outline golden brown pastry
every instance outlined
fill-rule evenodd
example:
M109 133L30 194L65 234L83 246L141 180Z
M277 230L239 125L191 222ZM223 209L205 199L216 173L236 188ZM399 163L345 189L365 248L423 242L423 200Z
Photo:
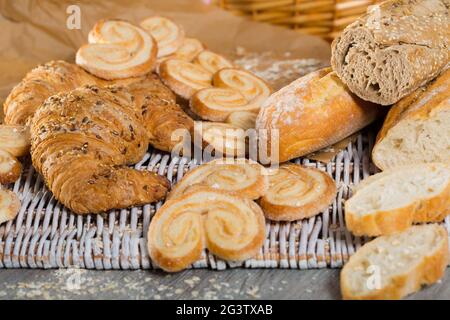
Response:
M224 68L232 68L233 64L227 59L221 55L208 50L203 50L197 55L193 61L193 63L198 64L206 70L213 74L220 70Z
M314 168L305 168L299 165L291 163L287 163L274 170L271 175L269 172L269 188L265 195L260 199L260 204L267 218L278 221L292 221L307 218L318 214L328 208L335 196L336 192L336 185L332 178L324 172Z
M39 66L30 71L22 81L14 87L4 103L5 123L10 124L17 124L24 125L34 114L37 108L50 96L59 92L66 92L83 85L93 85L98 83L95 78L76 65L61 61L52 61Z
M175 95L165 86L162 83L157 76L153 74L149 74L148 76L128 86L129 91L135 98L134 103L141 110L145 127L146 127L150 144L161 150L169 152L173 151L176 146L183 143L182 138L189 138L190 145L190 138L193 134L194 121L188 116L176 102Z
M190 99L195 92L201 89L206 88L211 86L212 74L200 66L180 59L167 59L160 63L158 70L158 73L162 81L173 91L178 95L186 100Z
M30 145L31 142L30 131L28 127L19 125L0 125L0 149L6 151L10 154L15 157L20 157L25 155L29 153Z
M247 151L247 139L245 130L236 126L226 123L200 121L196 121L194 125L194 132L197 137L201 137L201 139L194 138L194 143L198 145L198 142L202 143L204 153L210 152L211 154L216 153L219 155L223 155L235 157L245 157Z
M268 179L265 173L266 169L261 165L251 160L243 158L239 159L217 159L201 165L190 171L177 183L169 194L167 199L175 199L190 191L192 186L199 185L222 191L238 196L254 200L259 198L266 193L268 186Z
M265 222L263 213L257 204L250 200L234 196L224 192L206 187L200 187L173 200L168 200L157 212L151 222L148 233L148 248L151 259L165 271L174 272L182 270L186 268L201 257L202 250L206 247L213 254L223 259L235 261L247 259L257 254L263 244L265 236Z
M6 189L0 188L0 224L13 219L17 216L21 205L20 201L18 197L15 193L11 191Z
M258 113L262 104L270 95L272 91L265 81L246 71L232 68L224 68L213 75L213 83L214 87L200 90L193 95L190 101L190 106L191 110L205 120L216 121L226 121L229 116L235 112L249 112Z
M20 176L22 170L22 166L20 162L12 155L8 152L0 149L0 184L8 184L16 181Z
M201 43L198 39L192 38L185 38L181 47L173 54L173 58L175 58L183 60L190 62L201 52L205 49L205 47L202 42Z
M155 40L158 48L158 52L157 57L159 58L170 55L174 53L182 46L184 42L185 34L183 28L171 20L167 18L159 16L154 16L148 18L144 20L140 23L140 27L150 34Z
M169 187L169 182L165 178L148 171L140 171L124 166L139 161L147 150L148 138L142 119L142 115L136 110L128 90L119 86L103 88L95 86L88 86L50 97L37 111L32 121L31 131L32 141L31 155L34 166L43 177L56 199L75 212L81 214L102 212L111 209L143 204L159 200L164 197Z
M110 80L141 76L148 73L152 70L155 63L158 49L155 41L146 31L123 20L100 20L95 25L89 34L89 44L83 45L78 51L76 55L76 64L98 77L104 79Z

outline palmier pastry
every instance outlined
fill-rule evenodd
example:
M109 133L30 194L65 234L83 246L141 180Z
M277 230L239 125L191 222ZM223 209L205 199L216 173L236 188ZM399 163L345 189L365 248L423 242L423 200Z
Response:
M232 68L233 64L228 60L224 57L218 54L208 50L204 50L199 53L195 58L193 62L199 65L212 74L213 74L220 70L224 68Z
M326 209L330 205L334 198L336 193L336 188L335 183L329 175L315 168L305 168L299 165L287 163L273 170L273 174L269 174L269 188L265 195L260 199L260 204L267 218L278 221L292 221L310 217L315 215Z
M232 113L231 113L226 120L226 122L230 124L241 128L245 130L251 129L255 129L256 123L257 114L252 112L246 111L237 111Z
M270 96L272 90L263 80L248 72L243 70L231 68L220 69L214 76L213 81L214 87L200 90L194 94L190 102L190 108L204 120L217 121L225 121L232 113L241 111L258 113L262 103Z
M227 192L234 195L251 199L257 199L264 195L268 187L268 179L263 166L253 161L243 158L239 159L217 159L201 165L187 173L175 186L169 194L167 198L172 199L179 197L185 193L190 191L191 187L195 185L207 186L213 189Z
M190 62L201 52L205 49L205 47L202 42L201 43L198 39L192 38L185 38L181 47L173 54L173 58L175 58L183 60Z
M212 253L222 259L236 261L245 260L257 254L263 244L265 236L265 222L263 213L257 204L250 200L234 196L224 192L206 187L200 187L175 199L166 201L164 205L158 210L151 222L148 233L148 244L149 254L152 260L165 271L174 272L184 269L201 257L202 251L205 247Z
M81 47L76 54L76 63L83 68L98 77L110 80L141 76L151 71L156 61L157 51L157 46L155 40L148 34L144 30L125 21L117 20L100 20L89 33L88 44Z
M20 176L22 170L22 166L20 162L12 155L8 152L0 148L0 184L8 184L16 181Z
M165 85L166 85L179 96L187 100L189 100L195 92L201 89L206 88L211 86L212 74L200 66L180 59L167 59L160 63L158 70L158 73Z
M147 18L140 23L141 28L148 32L156 41L158 49L157 57L159 58L170 55L174 53L183 45L184 41L184 32L183 28L171 20L164 17L156 16Z
M246 132L241 128L225 123L213 122L197 121L194 125L194 131L196 136L201 137L201 141L205 152L212 152L213 151L221 155L236 157L244 157L247 152L247 143ZM194 136L194 143L198 142L196 138Z

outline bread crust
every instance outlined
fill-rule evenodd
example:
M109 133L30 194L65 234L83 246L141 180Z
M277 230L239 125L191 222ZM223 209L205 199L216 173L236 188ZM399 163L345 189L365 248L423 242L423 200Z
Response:
M381 210L367 214L363 214L356 212L352 212L349 204L352 198L346 201L345 206L345 220L347 228L355 235L360 236L375 236L392 234L406 230L414 223L429 222L441 222L450 212L450 179L441 193L434 196L422 199L418 199L400 208L388 210ZM375 175L368 178L366 182L363 181L361 186L357 187L355 195L365 188L370 188L370 181L381 179L388 181L390 172L397 172L401 167L382 172L380 178ZM431 167L438 166L445 166L450 171L449 165L439 164L427 164ZM423 171L423 165L417 165L417 171Z
M304 193L289 200L301 202L311 195L308 191L314 192L320 189L320 193L298 205L284 205L277 203L273 203L270 198L275 197L279 187L278 182L285 183L289 177L284 177L279 181L277 180L276 173L271 177L269 174L269 180L270 186L267 192L259 201L259 203L264 212L266 218L276 221L293 221L311 217L318 214L327 209L335 197L337 189L334 181L327 173L315 168L305 168L296 164L290 163L279 166L278 173L282 170L288 172L292 180L297 180L304 181L304 185L313 182L318 185L313 185L311 190L297 190ZM310 173L320 174L322 181L317 180ZM286 192L283 186L281 192Z
M449 61L450 57L449 51L450 35L448 31L450 27L448 0L391 0L375 6L359 19L345 28L342 34L333 41L331 65L342 80L350 89L354 93L363 99L384 105L391 105L437 76Z
M392 129L409 121L420 122L426 122L436 113L442 110L450 110L450 68L447 68L438 78L424 86L397 102L390 110L387 115L382 127L377 136L375 145L372 151L372 160L378 168L385 170L392 166L384 160L385 157L381 149L382 144L388 143ZM412 158L405 156L399 164L411 164ZM445 147L447 146L442 146L442 155L446 152ZM447 161L450 161L450 153L447 152L448 156ZM435 134L442 134L437 132Z
M277 137L276 130L279 134L279 155L269 153L269 157L272 162L284 162L310 153L331 145L356 132L372 122L382 113L382 109L353 95L334 73L328 67L311 73L293 82L270 96L263 105L259 113L256 123L256 128L260 135L261 144L266 145L269 152L276 143L271 140L271 136ZM267 134L260 134L267 131Z
M430 226L436 228L436 232L439 234L440 240L433 251L423 257L421 262L412 268L406 268L404 273L395 277L385 286L369 294L364 295L353 292L349 279L352 271L352 266L357 264L359 259L361 259L372 247L377 245L377 240L383 237L376 239L362 246L350 259L341 271L340 283L342 296L344 300L387 300L400 299L420 289L422 285L429 285L434 283L443 277L449 261L448 235L446 230L442 226L436 225ZM426 225L413 227L413 228L422 227L431 227Z

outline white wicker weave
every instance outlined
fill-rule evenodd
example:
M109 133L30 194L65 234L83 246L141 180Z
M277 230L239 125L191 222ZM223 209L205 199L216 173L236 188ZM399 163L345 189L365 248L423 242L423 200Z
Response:
M152 216L162 203L121 210L115 210L105 214L80 216L73 214L54 199L30 164L29 163L21 178L14 184L14 191L18 193L22 202L22 206L16 219L0 226L0 268L66 268L75 266L90 269L145 269L154 268L148 256L145 236ZM192 268L201 268L224 269L230 267L261 268L285 268L300 269L334 267L340 267L367 239L353 236L346 229L344 223L343 200L349 198L351 185L374 173L376 169L370 161L370 152L374 139L373 132L358 135L357 140L339 153L328 165L305 159L297 159L295 162L325 170L332 175L338 186L338 194L330 209L317 216L300 221L289 223L267 222L266 229L266 240L258 256L242 263L226 263L205 251L201 260L194 264ZM173 158L156 150L146 155L135 168L146 170L152 170L164 175L174 183L182 178L185 172L196 166L197 161L184 158ZM444 224L450 231L450 220L448 216Z

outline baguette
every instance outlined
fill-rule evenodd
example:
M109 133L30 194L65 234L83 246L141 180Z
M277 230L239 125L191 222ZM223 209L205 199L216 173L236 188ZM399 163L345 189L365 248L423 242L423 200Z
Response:
M450 0L391 0L375 6L365 15L347 27L342 34L333 42L331 63L333 68L341 79L350 89L354 93L363 99L384 105L393 104L437 76L449 61L450 25L449 8Z
M354 195L345 203L345 219L347 228L355 235L375 236L403 231L408 228L414 223L421 222L441 222L450 212L450 165L437 163L435 164L422 164L398 167L371 176L356 187Z
M429 162L450 162L450 69L447 69L433 82L404 98L392 107L388 114L381 130L378 135L372 154L372 160L379 168L383 170L400 165Z
M399 299L419 290L422 285L428 285L436 282L443 277L448 261L449 252L447 231L441 226L434 224L414 226L401 233L380 237L362 246L349 260L342 270L340 280L343 299Z
M293 82L270 96L263 105L257 117L256 128L260 136L260 143L267 146L268 151L278 142L272 140L271 136L275 136L278 129L279 141L279 155L267 153L271 162L283 162L318 150L333 144L354 133L374 121L381 112L380 108L375 107L372 103L364 101L352 94L333 72L328 67L311 73Z

